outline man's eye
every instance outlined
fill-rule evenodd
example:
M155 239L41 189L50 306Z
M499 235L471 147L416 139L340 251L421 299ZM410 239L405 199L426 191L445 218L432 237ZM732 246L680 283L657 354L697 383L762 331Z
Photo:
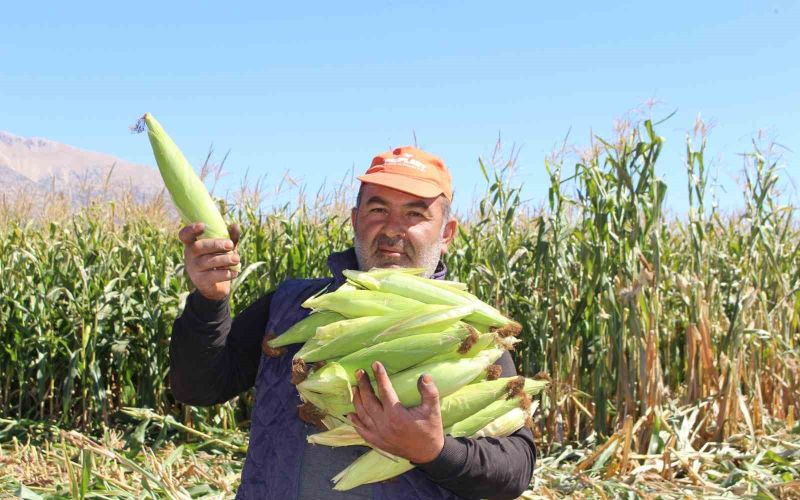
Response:
M371 209L370 208L370 213L376 213L381 214L386 213L386 209L381 207L375 207Z
M423 214L419 212L413 211L414 212L409 212L409 215L413 217L421 217L425 216Z

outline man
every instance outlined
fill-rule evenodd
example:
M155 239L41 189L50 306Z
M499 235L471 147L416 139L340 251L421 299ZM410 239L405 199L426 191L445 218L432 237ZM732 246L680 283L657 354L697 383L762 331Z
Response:
M331 254L328 261L333 278L287 280L231 320L227 300L234 272L228 268L239 262L234 240L196 240L203 226L195 223L182 229L179 236L185 247L186 271L196 288L188 297L183 314L175 321L170 349L172 390L178 401L202 406L222 403L255 385L256 392L251 424L251 437L237 498L250 499L372 498L389 499L515 498L528 487L535 460L535 449L531 432L524 428L509 437L472 439L443 436L436 381L426 374L418 382L423 403L411 409L389 404L394 393L383 366L376 362L370 374L360 372L354 396L355 413L348 416L361 436L374 447L408 459L418 467L396 479L343 492L332 491L330 479L363 453L366 447L331 447L307 445L305 437L319 430L298 416L299 396L290 381L292 357L300 345L291 346L281 357L270 357L260 351L264 336L279 335L310 312L299 305L307 298L325 288L330 292L344 283L343 270L382 267L420 267L433 279L443 279L447 271L441 259L456 233L457 223L450 215L452 192L450 173L439 158L413 147L400 147L375 157L362 182L352 219L355 236L353 249ZM516 373L508 352L498 362L505 377ZM368 379L375 377L381 398L375 396Z

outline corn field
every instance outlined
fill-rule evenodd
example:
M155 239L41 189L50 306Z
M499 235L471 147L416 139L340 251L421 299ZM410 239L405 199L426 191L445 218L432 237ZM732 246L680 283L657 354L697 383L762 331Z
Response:
M534 427L542 454L529 496L752 495L770 499L800 494L800 231L796 207L784 205L777 193L784 181L775 151L755 145L743 158L742 209L722 214L710 200L705 134L689 135L685 144L686 186L665 185L657 165L664 143L649 120L623 129L612 140L597 139L575 161L558 154L545 162L549 192L541 207L525 203L513 176L513 161L480 164L487 190L473 212L461 215L459 234L445 260L453 278L524 326L514 360L522 374L550 378ZM209 410L182 406L171 397L168 381L168 349L172 322L180 312L191 285L182 271L183 249L177 238L178 225L161 198L141 206L125 200L99 202L72 211L54 197L37 217L29 214L28 204L6 200L0 205L0 463L0 489L26 496L81 497L98 488L133 497L144 491L156 496L231 494L240 469L251 405L249 393ZM287 277L327 276L326 256L352 243L348 208L355 193L342 188L311 201L264 211L256 194L223 205L230 219L239 222L244 234L238 246L244 272L233 283L232 308L234 315ZM669 214L664 203L668 191L688 190L689 214ZM197 462L189 475L186 460Z

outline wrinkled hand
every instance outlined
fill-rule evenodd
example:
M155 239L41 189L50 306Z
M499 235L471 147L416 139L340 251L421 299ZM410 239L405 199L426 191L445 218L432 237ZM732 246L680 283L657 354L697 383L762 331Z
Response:
M438 390L430 375L425 375L418 380L418 389L423 400L420 405L407 409L401 405L387 373L381 362L375 362L372 366L380 399L374 393L367 374L361 369L356 374L358 385L354 390L353 400L356 412L348 416L360 436L371 445L381 450L420 464L433 461L440 453L444 445L444 440Z
M193 223L182 228L179 233L179 238L184 245L185 270L193 284L202 295L211 300L222 300L230 294L230 281L236 277L239 273L228 268L239 263L240 259L236 247L241 233L237 224L231 224L228 228L231 239L197 239L204 231L204 223Z

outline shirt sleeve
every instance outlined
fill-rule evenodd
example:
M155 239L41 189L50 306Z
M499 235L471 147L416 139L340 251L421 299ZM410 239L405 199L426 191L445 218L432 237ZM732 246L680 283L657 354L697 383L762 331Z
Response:
M431 462L417 465L432 481L464 498L471 499L489 498L494 499L513 499L518 497L528 488L533 472L536 456L536 450L532 432L528 428L524 427L511 435L503 438L477 438L479 439L445 437L444 446L438 457ZM502 376L515 376L516 372L510 354L506 351L496 364L502 367Z
M195 289L187 298L183 313L174 321L170 347L170 378L172 393L178 401L197 406L208 406L224 402L254 386L261 354L261 343L265 332L272 293L266 294L232 319L227 298L219 301L209 300Z

